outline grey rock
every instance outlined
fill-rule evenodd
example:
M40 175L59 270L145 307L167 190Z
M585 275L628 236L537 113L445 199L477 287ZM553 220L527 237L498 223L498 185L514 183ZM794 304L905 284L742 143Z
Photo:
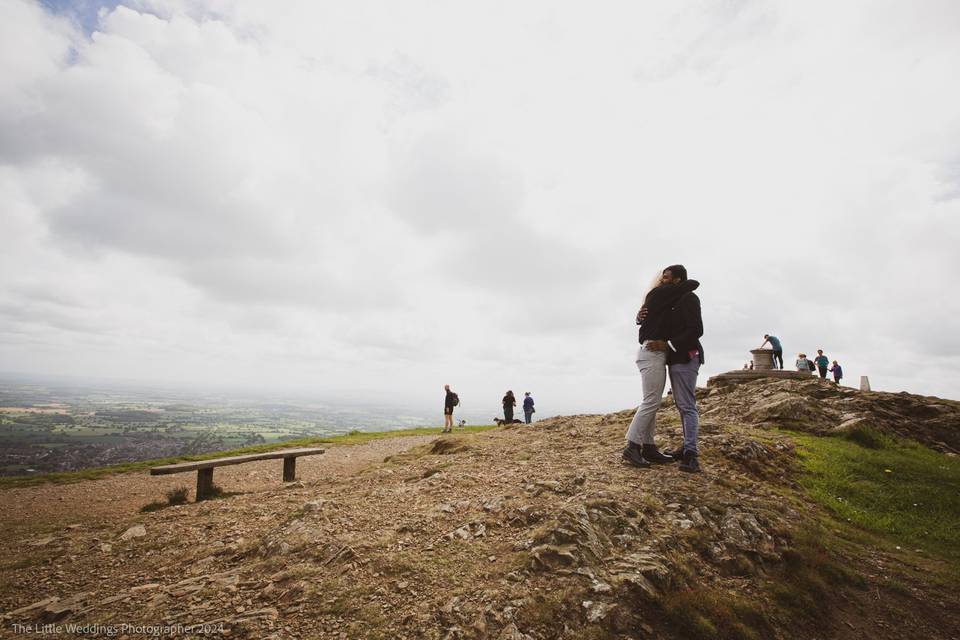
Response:
M136 525L129 528L120 536L120 540L127 541L134 538L146 536L146 528L142 525Z

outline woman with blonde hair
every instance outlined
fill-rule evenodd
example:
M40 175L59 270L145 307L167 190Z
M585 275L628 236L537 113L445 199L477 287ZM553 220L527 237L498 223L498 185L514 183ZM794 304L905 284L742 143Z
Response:
M670 312L683 295L699 288L699 282L687 279L686 269L681 265L673 265L663 270L651 285L645 296L643 305L637 315L640 345L636 357L636 364L641 375L642 401L625 435L626 445L621 456L626 463L642 468L647 468L653 463L663 464L674 462L674 458L659 451L654 440L656 414L660 407L666 380L666 368L669 331L668 321Z

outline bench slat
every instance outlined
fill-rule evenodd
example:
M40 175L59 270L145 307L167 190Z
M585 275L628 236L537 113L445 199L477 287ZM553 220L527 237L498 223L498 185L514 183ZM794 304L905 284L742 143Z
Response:
M280 450L262 453L212 459L201 461L180 463L150 468L150 475L163 475L238 464L260 460L286 458L294 458L302 456L321 454L326 453L324 448L301 448L297 449Z

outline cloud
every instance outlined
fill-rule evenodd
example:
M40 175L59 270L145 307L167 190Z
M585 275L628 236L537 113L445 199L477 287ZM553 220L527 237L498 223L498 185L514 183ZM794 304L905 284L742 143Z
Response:
M241 0L152 0L98 5L0 0L0 203L5 242L0 258L0 361L12 371L69 373L280 388L374 390L433 406L438 385L451 380L467 403L495 411L504 387L530 388L545 412L607 410L637 403L633 316L653 271L681 261L702 284L708 375L740 366L765 331L780 335L788 352L823 348L842 362L851 380L866 372L876 387L951 394L960 380L949 328L960 307L946 292L960 269L956 157L960 128L960 98L952 81L960 50L956 3L843 5L749 2L644 6L624 2L586 9L574 3L495 3L472 7L425 3L271 4Z

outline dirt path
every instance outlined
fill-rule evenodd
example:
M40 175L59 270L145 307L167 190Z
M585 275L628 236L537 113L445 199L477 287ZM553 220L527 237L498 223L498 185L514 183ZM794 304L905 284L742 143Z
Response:
M143 506L153 501L162 501L169 490L183 486L189 487L192 499L196 481L196 472L164 476L149 476L147 471L108 476L100 479L66 484L46 484L0 491L0 526L5 531L29 529L42 530L51 526L61 527L70 523L107 524L118 520L127 520ZM325 454L298 458L297 474L298 480L311 481L351 475L372 464L382 462L385 457L397 454L435 439L436 434L378 439L363 444L328 447ZM247 493L275 490L281 486L282 460L265 460L215 469L214 482L225 491Z

